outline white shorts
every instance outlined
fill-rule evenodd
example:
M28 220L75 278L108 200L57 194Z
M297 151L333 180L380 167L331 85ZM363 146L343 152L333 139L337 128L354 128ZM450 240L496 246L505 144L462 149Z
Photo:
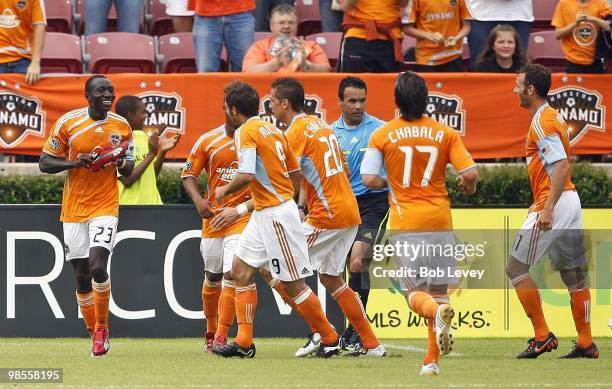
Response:
M536 264L547 253L554 269L563 270L582 266L586 260L583 241L582 213L580 200L576 191L566 190L561 195L553 210L553 223L551 231L541 231L537 226L539 212L530 212L516 235L510 254L519 261L530 266Z
M453 274L456 268L456 259L451 255L446 255L444 248L457 243L453 231L428 231L426 232L411 232L398 234L390 236L388 243L395 246L398 243L403 247L409 246L408 256L401 252L397 254L394 258L396 266L396 270L403 270L405 274L412 274L412 276L403 277L399 279L400 284L403 290L411 290L418 287L426 285L446 285L457 280L454 278L450 278L448 273ZM415 252L420 253L417 255L409 254Z
M305 222L302 224L308 245L309 256L315 270L320 274L325 274L335 276L345 273L346 260L355 239L358 229L358 225L340 229L322 229L316 228Z
M205 271L218 274L231 271L232 262L235 250L240 234L236 234L225 237L211 238L202 238L200 246L201 254L203 258Z
M112 254L117 230L118 218L114 216L100 216L84 222L73 223L67 222L63 223L64 244L66 261L81 258L89 258L89 251L91 247L104 247Z
M194 16L194 11L187 10L187 4L188 0L165 0L166 10L166 14L169 16Z
M253 212L249 221L239 238L235 253L242 261L255 268L265 267L271 271L273 277L285 281L292 281L312 275L313 271L308 255L308 248L300 220L297 206L292 199L279 205Z

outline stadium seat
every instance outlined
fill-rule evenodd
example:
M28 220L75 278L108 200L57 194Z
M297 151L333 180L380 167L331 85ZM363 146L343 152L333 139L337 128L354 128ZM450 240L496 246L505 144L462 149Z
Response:
M162 68L162 73L195 73L196 71L195 55L192 34L190 33L173 33L165 35L159 37L159 54L163 55Z
M296 0L296 4L295 4L298 16L298 35L305 36L320 33L322 29L319 7L319 0Z
M133 33L115 32L106 32L108 33L94 34L86 37L86 42L85 51L87 55L88 64L88 68L91 73L156 73L156 68L154 42L153 37L146 35Z
M78 23L77 24L76 30L79 35L83 35L84 33L85 16L84 15L84 5L85 1L97 1L95 0L76 0L76 10L75 19ZM107 23L107 31L111 32L113 31L117 31L117 12L114 3L113 3L109 12ZM144 33L144 3L141 12L141 16L140 33Z
M530 62L541 64L550 68L554 72L564 71L566 67L566 62L559 41L555 37L555 31L539 31L530 34L528 51L527 51L529 63Z
M47 25L46 31L50 32L72 33L72 5L70 0L47 0L44 2Z
M531 26L531 31L534 32L544 30L548 30L555 28L550 25L554 12L555 8L559 1L557 0L534 0L533 5L534 21Z
M42 73L82 73L83 69L82 63L80 37L71 34L56 32L47 32L41 60L41 68Z
M149 31L150 35L156 36L160 36L174 33L174 31L171 18L166 15L166 6L158 0L147 0L148 4L148 13L145 17L150 26Z
M321 47L327 56L330 62L330 65L334 68L339 59L340 51L342 40L342 32L329 32L327 33L318 33L306 36L304 40L314 41Z

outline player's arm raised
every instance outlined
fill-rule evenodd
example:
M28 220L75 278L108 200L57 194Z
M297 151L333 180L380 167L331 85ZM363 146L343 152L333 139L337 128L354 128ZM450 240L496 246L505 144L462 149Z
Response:
M63 158L54 156L43 152L39 159L39 168L41 172L50 174L54 174L58 173L74 168L84 167L92 163L93 161L91 154L82 154L78 156L76 160L67 160Z

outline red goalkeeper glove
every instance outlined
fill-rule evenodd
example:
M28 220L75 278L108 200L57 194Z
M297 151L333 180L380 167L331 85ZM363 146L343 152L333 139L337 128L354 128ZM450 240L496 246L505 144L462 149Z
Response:
M91 171L96 172L109 165L125 157L129 148L129 141L124 141L116 146L96 147L92 152L93 162L86 167Z

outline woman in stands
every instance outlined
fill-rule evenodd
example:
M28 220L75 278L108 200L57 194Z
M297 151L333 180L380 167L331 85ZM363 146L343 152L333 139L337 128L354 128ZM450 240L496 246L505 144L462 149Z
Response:
M517 31L512 26L505 24L499 24L491 30L488 38L487 45L480 54L477 59L475 66L475 71L480 72L514 73L526 63L524 51L521 47Z

